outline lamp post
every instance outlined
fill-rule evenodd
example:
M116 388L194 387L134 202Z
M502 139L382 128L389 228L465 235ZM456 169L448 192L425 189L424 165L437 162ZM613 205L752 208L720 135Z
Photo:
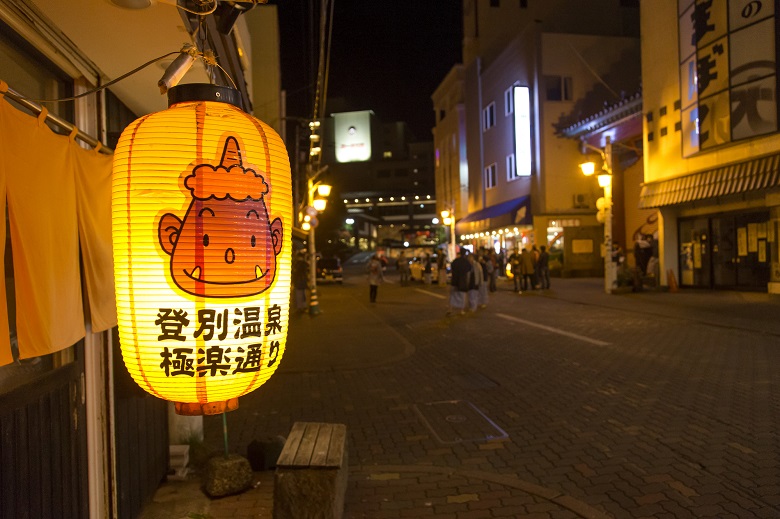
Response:
M605 147L603 150L584 142L582 143L586 148L599 152L604 162L602 168L604 172L598 175L598 182L600 187L604 189L604 201L603 205L604 213L604 286L606 294L611 294L617 283L617 272L612 257L613 240L612 232L612 145L610 137L607 135ZM595 165L592 161L580 165L581 170L585 176L590 176L594 174L595 170Z
M448 258L451 262L455 257L456 248L455 231L455 218L454 211L442 210L440 214L442 218L442 223L449 226L450 240L448 250Z
M315 233L316 221L312 220L327 207L327 199L331 190L331 186L320 182L315 183L315 179L327 169L327 167L321 169L314 174L307 177L307 205L303 212L303 216L302 229L308 232L309 274L310 299L309 304L309 315L318 315L320 311L318 300L316 280L316 254Z

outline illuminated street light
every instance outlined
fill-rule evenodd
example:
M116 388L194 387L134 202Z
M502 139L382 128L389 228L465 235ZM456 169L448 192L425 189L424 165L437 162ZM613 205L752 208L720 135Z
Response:
M612 231L612 145L611 138L607 135L605 148L603 149L593 146L585 142L581 142L585 147L599 153L604 161L603 167L604 173L598 174L598 183L600 187L604 189L604 199L603 203L604 217L604 269L605 271L604 286L606 294L612 294L613 290L617 287L617 272L615 264L612 259L612 250L613 246ZM580 164L580 168L585 176L592 176L595 172L595 164L592 162Z
M451 262L455 257L456 250L455 223L455 217L454 210L443 210L440 212L442 219L442 223L447 226L449 226L449 230L450 238L448 250L448 257Z
M301 228L308 232L308 250L310 259L309 270L310 301L309 306L309 315L318 315L320 312L318 301L316 281L316 260L315 227L312 223L312 218L318 213L325 210L327 202L326 197L331 193L331 186L323 183L315 183L316 178L327 170L327 165L313 174L308 175L307 182L308 191L307 206Z
M585 176L591 176L594 174L595 170L595 163L593 162L587 162L579 165L580 168L582 172Z

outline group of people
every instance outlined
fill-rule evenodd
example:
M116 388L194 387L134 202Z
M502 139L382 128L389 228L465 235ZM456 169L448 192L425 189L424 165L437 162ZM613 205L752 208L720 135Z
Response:
M468 249L462 248L458 257L450 263L450 296L449 313L455 312L464 313L486 307L488 303L489 293L497 291L497 279L502 272L504 263L504 254L498 254L492 249L480 250L472 254ZM534 246L527 248L516 248L506 260L510 263L514 284L514 291L518 293L527 290L550 289L549 254L545 245L538 248ZM384 280L383 266L378 255L374 254L367 265L370 303L376 302L378 287ZM402 250L396 262L401 287L409 284L410 278L410 269L409 262ZM434 260L427 254L422 261L422 277L425 284L432 284ZM446 258L440 253L435 261L438 268L438 285L444 287L447 283Z
M490 292L496 292L496 281L499 271L499 264L494 251L480 251L474 254L470 253L468 249L463 248L457 258L450 265L451 281L449 309L448 314L455 312L463 314L468 310L474 312L479 308L487 307Z
M545 245L538 247L534 245L530 248L515 249L508 259L510 263L514 284L514 291L518 293L529 290L544 289L550 289L549 254Z

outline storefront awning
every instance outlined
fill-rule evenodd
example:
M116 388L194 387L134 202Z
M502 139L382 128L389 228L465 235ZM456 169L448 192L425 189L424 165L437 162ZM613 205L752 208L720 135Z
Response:
M780 186L780 154L772 154L742 162L734 163L672 179L644 184L640 194L639 207L647 209L679 204L717 197L742 193Z
M456 231L461 234L470 230L467 224L479 222L484 223L481 227L494 228L507 226L528 225L532 224L532 219L530 203L530 194L522 197L503 202L471 213L459 220L456 225Z

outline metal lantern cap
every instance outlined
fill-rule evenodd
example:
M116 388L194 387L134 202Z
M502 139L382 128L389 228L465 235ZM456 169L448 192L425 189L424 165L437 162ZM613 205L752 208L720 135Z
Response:
M242 109L241 96L239 91L229 87L197 83L191 83L187 84L182 84L172 87L167 91L168 101L168 106L170 107L178 103L186 102L209 101L230 104Z

